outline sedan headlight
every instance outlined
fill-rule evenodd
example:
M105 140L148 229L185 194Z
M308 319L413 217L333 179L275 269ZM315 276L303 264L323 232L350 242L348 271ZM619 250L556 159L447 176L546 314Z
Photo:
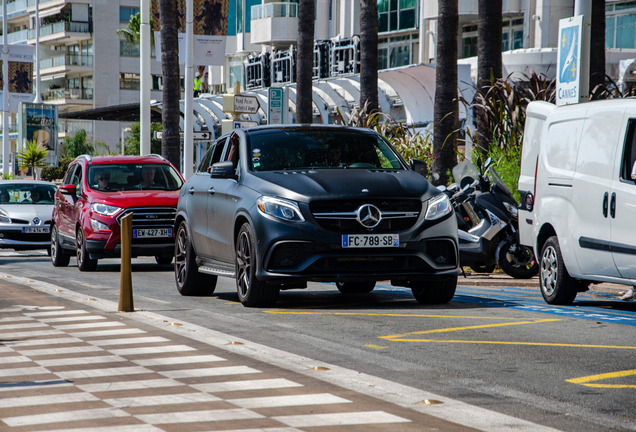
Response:
M5 223L11 223L11 220L8 214L8 213L3 210L0 210L0 222Z
M514 206L507 202L503 202L504 205L507 210L513 215L518 215L518 210L516 206Z
M122 210L122 208L108 205L100 203L93 203L91 207L93 211L94 212L101 215L109 216L113 216Z
M92 219L90 220L93 231L103 231L105 230L110 231L110 228L105 224L94 219Z
M428 201L428 207L426 212L425 219L430 220L435 220L440 218L452 212L452 206L448 197L446 194L443 193L429 200Z
M296 222L301 222L305 220L297 203L295 202L284 199L266 196L263 196L257 199L257 204L260 211L265 214L271 216L287 221Z

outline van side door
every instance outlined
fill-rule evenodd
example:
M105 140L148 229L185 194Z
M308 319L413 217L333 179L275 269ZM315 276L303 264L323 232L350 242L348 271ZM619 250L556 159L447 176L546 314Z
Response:
M611 241L610 245L615 263L621 276L628 279L636 279L636 181L632 179L632 173L636 157L636 110L632 110L632 118L628 118L625 125L622 129L624 133L622 143L617 152L616 159L620 164L615 172L610 199Z

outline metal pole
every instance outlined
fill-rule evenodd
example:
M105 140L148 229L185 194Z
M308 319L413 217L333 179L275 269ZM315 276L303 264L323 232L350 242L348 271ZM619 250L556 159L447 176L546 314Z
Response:
M134 308L132 290L131 263L131 250L132 228L132 213L130 213L120 219L121 226L120 231L121 248L120 289L118 311L129 312L134 312Z
M35 57L36 79L36 83L34 103L42 103L41 93L40 88L40 65L39 58L40 60L39 51L39 31L40 27L39 14L39 0L36 0L36 34Z
M150 5L149 0L141 0L140 9L141 20L140 31L140 155L146 155L151 153L150 101L150 90L151 84L150 61L151 58L150 53L151 49L150 44Z
M581 42L581 59L580 82L580 101L584 102L589 99L590 52L591 38L591 0L575 0L574 5L574 16L583 15L582 44Z
M7 0L3 0L3 21L2 25L3 29L3 43L2 54L3 63L2 67L3 75L3 109L2 113L3 133L3 173L12 173L12 167L10 167L10 158L11 148L9 134L10 134L8 120L9 99L8 88L8 54L7 19L7 10L6 6Z
M193 172L193 158L194 154L193 149L193 78L193 0L187 0L186 5L186 59L185 82L185 101L184 124L183 175L186 180L192 176Z

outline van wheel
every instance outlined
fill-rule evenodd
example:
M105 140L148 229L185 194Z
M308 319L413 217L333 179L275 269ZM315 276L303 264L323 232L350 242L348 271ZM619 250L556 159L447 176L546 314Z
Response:
M217 276L198 272L198 267L195 260L196 256L194 251L186 222L182 221L176 233L175 250L175 262L174 266L176 286L180 294L184 296L210 296L215 290L217 282ZM160 265L161 263L157 260Z
M580 284L570 276L564 264L557 237L553 236L547 240L542 249L540 265L540 287L543 298L548 304L563 305L568 305L573 302L577 294Z
M365 281L361 282L336 282L336 285L339 291L344 294L360 294L369 293L374 290L375 285L375 281Z
M82 228L78 226L76 237L76 248L77 264L80 271L93 271L97 268L98 260L96 259L91 259L86 249L86 243Z
M56 226L52 224L51 229L51 242L50 253L52 264L56 267L65 267L69 265L70 259L70 254L66 253L59 243L58 232Z
M278 298L280 290L279 286L270 285L257 279L256 275L257 261L255 248L257 244L251 227L248 223L244 223L240 230L236 240L236 281L238 297L242 304L247 307L269 307L275 304Z
M442 280L432 281L425 281L417 282L412 285L412 291L415 298L419 303L426 304L443 304L451 301L456 291L458 276L452 276Z

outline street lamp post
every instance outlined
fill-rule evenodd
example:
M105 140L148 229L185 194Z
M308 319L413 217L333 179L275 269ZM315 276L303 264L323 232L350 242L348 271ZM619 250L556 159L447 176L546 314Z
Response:
M125 149L124 142L125 134L131 132L131 128L129 127L125 127L127 128L123 128L121 132L121 151L122 157L125 153Z

